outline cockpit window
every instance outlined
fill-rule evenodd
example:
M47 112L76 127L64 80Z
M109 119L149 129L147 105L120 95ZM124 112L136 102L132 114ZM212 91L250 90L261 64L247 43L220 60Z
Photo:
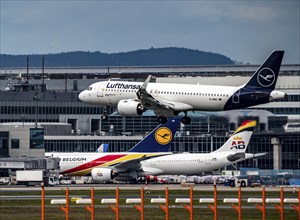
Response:
M89 86L87 90L89 91L93 90L92 89L91 85L90 88Z

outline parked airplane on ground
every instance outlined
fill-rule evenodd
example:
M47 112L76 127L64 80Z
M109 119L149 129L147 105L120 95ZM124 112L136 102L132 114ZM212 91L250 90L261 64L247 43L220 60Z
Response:
M83 153L69 153L49 152L44 155L48 157L52 156L60 158L60 174L72 176L80 176L93 174L102 175L106 177L109 176L113 178L115 172L122 172L127 173L134 178L138 175L143 175L143 171L139 172L141 166L140 162L145 159L168 154L171 154L170 150L170 146L180 122L180 118L169 118L167 123L158 125L155 129L127 152L118 152L114 153L110 152L103 153L99 152ZM103 168L104 167L109 167L109 169ZM97 172L93 171L97 168Z
M169 155L164 156L147 160L141 162L144 170L147 170L148 166L152 175L194 175L214 170L223 167L248 159L258 156L264 155L265 153L261 154L257 154L245 153L254 128L256 125L256 121L245 121L225 143L220 148L215 151L208 153L184 153ZM155 167L154 171L150 170Z
M185 112L185 117L182 118L182 123L187 124L191 123L191 118L187 116L187 111L220 111L245 108L251 106L262 104L277 100L284 99L287 95L283 92L274 90L282 60L285 51L274 51L253 75L247 83L241 86L229 86L201 85L165 83L149 83L151 75L146 79L144 83L134 82L106 81L98 82L91 85L79 94L79 98L81 101L102 106L110 106L117 107L118 112L122 115L127 116L136 116L140 115L147 110L153 110L158 117L158 123L165 123L168 117L173 117L177 115L181 112Z
M137 175L133 177L143 177L146 175L195 175L221 168L244 160L264 155L267 153L261 153L257 154L245 153L254 128L256 125L256 121L245 121L225 143L222 147L213 152L207 153L182 153L159 156L140 161L140 168L134 171ZM96 181L107 181L111 180L111 175L107 175L110 173L114 173L121 176L125 174L110 167L105 168L94 168L92 172L92 178Z

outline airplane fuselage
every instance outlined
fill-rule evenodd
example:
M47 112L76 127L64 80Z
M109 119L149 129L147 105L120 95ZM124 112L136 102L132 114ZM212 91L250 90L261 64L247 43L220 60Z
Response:
M111 106L116 107L120 115L127 116L139 116L148 110L153 110L158 117L158 123L165 123L168 117L176 116L180 112L184 112L185 116L182 119L182 123L187 124L191 123L191 118L187 116L187 111L219 111L239 109L266 103L272 101L284 99L287 95L282 91L274 91L282 60L284 51L274 51L245 84L237 87L233 86L204 85L194 84L156 83L150 83L151 75L142 83L137 82L105 81L92 84L88 89L78 94L81 101L102 106Z
M196 175L202 172L206 172L233 164L226 158L233 152L206 153L182 153L178 154L164 153L151 153L147 154L143 153L123 153L118 153L47 153L46 156L60 157L60 173L65 175L76 176L89 175L92 169L101 167L103 168L115 165L124 161L127 161L132 159L141 158L146 155L151 159L141 160L141 167L143 171L139 174L140 178L146 174L157 175ZM238 160L234 162L240 161Z
M152 175L195 175L200 174L203 172L207 172L227 166L233 163L229 161L228 162L227 157L230 153L222 152L217 155L213 153L183 153L164 156L156 158L149 159L141 162L144 169L147 170L147 167L155 168L152 173Z
M111 166L127 161L144 157L144 156L149 157L154 157L159 155L163 155L170 154L170 152L162 153L130 153L126 152L106 153L98 153L94 152L88 153L63 153L51 152L44 155L49 156L56 157L60 158L60 173L66 175L72 176L76 176L89 175L92 169L98 167L107 167Z
M161 83L149 83L147 87L147 92L155 98L177 103L176 110L181 111L181 104L183 110L216 111L228 110L231 109L238 108L242 105L246 107L251 105L251 102L246 103L242 103L246 97L247 93L253 94L253 91L247 91L234 95L234 93L243 87L220 86L202 85L197 85ZM136 93L143 83L105 81L101 82L95 83L90 86L90 89L84 91L79 95L84 98L85 102L91 103L96 105L105 106L117 106L121 100L132 99L136 99L137 97ZM269 99L270 92L264 95L268 98L260 101L258 104L267 103ZM231 103L233 104L227 107L225 103ZM249 99L251 100L250 94Z

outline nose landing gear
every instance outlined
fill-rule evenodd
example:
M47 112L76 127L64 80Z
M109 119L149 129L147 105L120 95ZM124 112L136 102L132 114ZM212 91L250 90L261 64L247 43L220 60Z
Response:
M159 116L157 119L158 123L163 124L167 123L168 120L167 117L166 117L162 115L163 116ZM191 118L187 116L184 116L181 120L182 123L185 124L190 124L191 122Z

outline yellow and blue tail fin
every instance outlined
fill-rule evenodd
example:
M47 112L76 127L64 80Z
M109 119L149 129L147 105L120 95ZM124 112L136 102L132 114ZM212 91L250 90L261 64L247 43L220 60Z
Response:
M168 118L168 119L167 123L158 125L155 129L144 138L128 151L129 152L168 152L170 149L171 142L172 142L176 132L180 123L180 119L178 118Z

